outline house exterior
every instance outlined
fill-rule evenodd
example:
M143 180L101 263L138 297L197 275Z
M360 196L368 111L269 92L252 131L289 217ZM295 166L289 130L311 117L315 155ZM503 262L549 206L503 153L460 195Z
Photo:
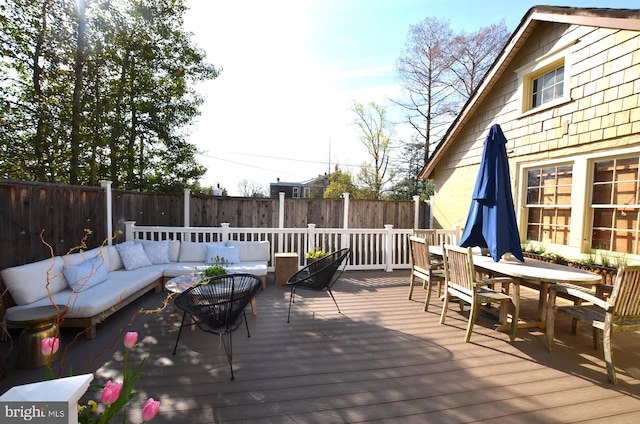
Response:
M304 182L281 182L279 178L276 183L270 183L270 197L278 199L280 191L285 193L285 198L322 198L326 189L329 184L329 176L325 174Z
M640 146L640 10L602 9L538 6L529 10L489 72L449 129L419 177L435 181L435 195L431 198L435 227L464 226L483 150L484 140L492 124L499 123L506 137L512 189L521 240L568 257L624 254L628 260L640 254L640 180L639 176Z

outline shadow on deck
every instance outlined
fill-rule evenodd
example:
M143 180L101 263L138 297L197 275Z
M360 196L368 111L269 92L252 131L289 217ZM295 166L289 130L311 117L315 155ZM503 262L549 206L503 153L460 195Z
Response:
M602 353L592 349L590 330L583 328L577 337L570 334L570 320L559 317L556 330L557 346L553 354L547 353L542 329L519 329L516 341L510 344L507 334L494 331L491 317L480 316L470 343L463 343L467 312L450 309L446 325L439 325L441 302L433 296L429 313L422 310L423 291L416 289L413 301L407 300L409 272L352 271L345 272L333 291L343 314L339 314L327 293L298 290L290 324L286 323L289 293L286 287L274 287L271 275L268 287L258 295L258 317L248 316L251 339L241 327L233 336L235 382L230 380L229 368L218 337L198 331L183 331L176 356L171 355L181 316L169 308L157 314L139 316L126 331L139 331L140 338L129 359L131 364L148 355L133 406L128 407L130 422L140 422L140 408L149 396L161 401L161 409L153 423L206 423L235 421L268 423L445 422L599 422L640 422L640 333L615 334L614 343L619 385L608 384ZM71 347L64 366L72 365L75 372L116 338L136 309L157 307L164 297L152 292L98 326L98 338L92 341L79 340ZM121 379L123 346L119 340L113 348L107 350L88 370L96 370L95 384L104 384L109 378ZM0 384L0 394L12 386L42 379L44 370L16 371L13 351L8 375ZM534 310L536 293L523 289L523 316ZM98 389L90 389L86 397L100 398ZM73 334L64 332L64 340L67 344Z

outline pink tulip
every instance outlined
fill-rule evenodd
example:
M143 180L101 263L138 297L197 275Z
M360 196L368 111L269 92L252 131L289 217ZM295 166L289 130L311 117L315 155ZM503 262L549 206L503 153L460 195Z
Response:
M122 383L115 383L108 381L105 386L102 393L101 399L104 404L107 405L114 403L119 397L123 386Z
M149 398L145 404L142 411L142 417L143 421L148 421L154 418L158 412L160 406L160 402L156 401L152 398Z
M124 337L124 346L129 349L130 349L134 346L136 342L138 337L138 333L136 332L127 332Z
M41 353L45 356L50 356L54 354L58 351L59 347L59 338L51 337L47 337L41 341Z

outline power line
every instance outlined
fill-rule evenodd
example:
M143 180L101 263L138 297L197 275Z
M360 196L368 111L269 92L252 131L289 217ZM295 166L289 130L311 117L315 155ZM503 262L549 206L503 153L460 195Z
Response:
M332 161L317 161L305 159L295 158L289 158L264 155L254 154L250 153L227 151L216 151L222 153L226 153L253 157L270 159L287 161L309 163L324 165L330 165ZM234 163L238 163L230 160L224 159L217 157L211 156L204 153L200 153L200 155L205 157L227 161ZM362 167L360 165L356 165L344 163L337 163L341 166L356 168Z

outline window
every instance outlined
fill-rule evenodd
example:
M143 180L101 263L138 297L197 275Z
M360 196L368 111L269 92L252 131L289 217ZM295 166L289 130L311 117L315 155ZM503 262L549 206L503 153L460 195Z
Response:
M292 190L292 197L295 198L299 198L299 187L293 187Z
M544 74L538 77L532 78L532 99L531 108L535 108L541 105L563 97L564 77L564 64L558 68Z
M640 157L628 157L594 162L593 167L594 178L592 195L593 223L591 245L592 249L601 249L630 254L640 254L639 237L640 230L639 226L640 192L639 167Z
M573 169L571 165L563 165L531 169L527 171L527 189L526 196L527 218L527 239L546 243L568 244L571 219L571 194L573 178Z
M556 106L571 100L570 96L571 66L571 55L578 40L569 40L564 44L516 70L519 86L518 92L521 102L521 113L525 115Z
M303 187L303 198L310 198L310 187Z

